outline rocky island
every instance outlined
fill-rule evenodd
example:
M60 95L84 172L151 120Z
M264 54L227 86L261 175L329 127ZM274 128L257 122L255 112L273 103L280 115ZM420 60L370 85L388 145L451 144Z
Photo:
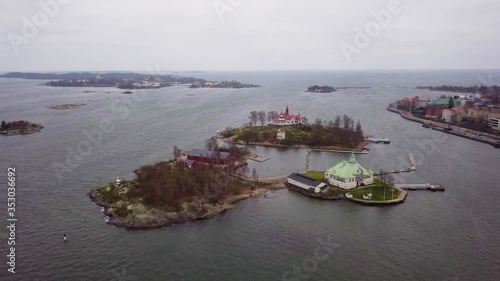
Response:
M180 156L175 160L167 161L144 166L135 170L135 179L130 181L117 180L92 190L88 194L90 198L95 204L104 208L104 213L107 219L107 223L128 229L149 229L187 222L209 219L232 208L234 203L247 198L258 196L270 190L285 188L282 183L262 183L258 181L258 177L254 171L251 180L237 173L238 161L231 157L229 161L221 165L220 159L221 151L213 151L214 158L207 162L198 161L196 165L183 159L178 149L174 147L175 156Z
M31 123L27 121L19 120L20 121L16 121L8 122L2 121L0 127L0 134L5 135L21 135L32 134L40 132L44 125L36 123Z
M250 122L239 128L227 128L218 134L218 137L224 139L228 143L234 142L242 144L246 144L277 147L303 147L326 150L338 150L361 151L366 144L365 138L359 120L355 123L353 119L346 115L342 116L336 116L335 120L325 121L318 118L311 124L309 124L307 118L300 115L291 114L287 107L284 113L279 113L272 111L268 113L262 112L252 111L249 116ZM264 125L267 119L268 125ZM257 126L260 122L261 126Z
M15 78L28 79L51 80L41 85L56 87L113 87L121 89L156 89L178 85L190 85L190 88L244 88L261 87L258 85L250 84L246 84L236 81L208 81L204 79L190 77L186 77L174 75L150 74L145 74L130 72L102 73L88 72L56 73L36 73L10 72L0 76L0 78Z
M331 93L336 91L336 89L335 88L331 86L325 86L327 85L322 86L314 85L307 88L306 92L321 93Z
M432 91L454 92L457 93L471 93L469 94L475 93L482 94L493 93L491 92L496 93L500 92L500 86L495 85L489 86L482 85L466 86L446 85L443 85L439 86L419 86L415 88L418 89L424 89Z
M79 108L86 105L87 104L63 104L59 105L49 106L48 108L52 110L60 110L75 109Z
M261 87L260 85L250 84L246 84L236 81L200 81L202 82L197 82L192 84L189 88L231 88L235 89L248 88L252 88Z

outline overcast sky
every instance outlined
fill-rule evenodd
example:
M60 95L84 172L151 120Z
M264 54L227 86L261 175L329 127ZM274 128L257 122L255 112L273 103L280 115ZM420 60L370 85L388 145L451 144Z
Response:
M343 43L357 48L354 42L356 28L364 29L375 22L372 12L388 9L389 0L163 0L152 1L100 0L70 1L66 4L58 4L59 10L49 15L47 23L43 27L43 10L38 1L22 0L1 0L0 17L0 71L130 70L141 71L157 64L162 70L314 70L337 69L427 69L500 68L500 1L496 0L400 0L400 14L393 14L389 24L381 29L379 34L370 37L370 42L350 55L350 63L339 46ZM23 16L32 24L34 15L38 15L39 30L23 35ZM39 2L51 2L57 0L42 0ZM231 10L222 11L232 4ZM218 13L213 5L222 9Z

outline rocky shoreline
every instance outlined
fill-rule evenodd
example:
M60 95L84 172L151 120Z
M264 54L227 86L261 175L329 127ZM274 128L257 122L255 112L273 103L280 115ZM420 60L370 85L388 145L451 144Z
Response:
M62 104L60 105L48 106L48 109L55 110L60 110L75 109L79 108L86 105L87 104Z
M35 123L31 123L26 121L19 120L21 121L16 121L5 123L5 121L2 121L2 125L0 128L0 135L10 136L17 135L23 135L34 134L40 132L45 127L41 124Z
M218 215L223 214L228 210L234 208L234 203L246 199L260 196L271 190L275 190L283 188L273 184L265 184L262 186L252 191L243 193L226 198L217 203L210 203L203 200L182 203L179 211L174 212L158 207L142 207L147 209L144 213L133 217L128 216L124 218L118 215L114 208L116 204L111 204L99 197L95 189L88 192L88 196L94 204L103 208L103 213L107 219L105 223L118 227L124 228L128 230L141 230L154 229L177 224L207 220L215 217ZM126 204L126 202L121 203Z
M104 208L103 214L105 215L107 219L106 223L118 227L124 228L130 230L139 230L154 229L172 225L209 219L223 213L234 206L230 204L208 204L200 201L196 202L184 203L183 211L177 212L168 212L158 208L150 209L155 213L155 216L137 218L130 220L121 217L114 212L112 208L112 205L102 200L95 194L95 190L88 193L89 197L96 205ZM198 215L188 211L190 208L194 210L200 210L205 209L207 210L203 215Z

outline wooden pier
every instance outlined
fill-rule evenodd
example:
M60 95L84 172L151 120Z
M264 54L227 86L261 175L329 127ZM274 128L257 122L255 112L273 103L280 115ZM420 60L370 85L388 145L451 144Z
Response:
M262 159L258 159L258 157L255 157L247 159L250 160L261 163L265 162L271 159L271 157L264 158ZM260 157L262 157L261 155Z
M445 188L442 186L438 184L433 184L426 183L422 184L395 184L394 186L401 189L406 190L421 190L440 191L445 191Z
M413 154L409 153L408 156L409 161L410 163L410 167L406 168L389 171L384 172L387 174L394 174L398 173L411 172L416 171L416 166ZM374 173L374 176L380 176L380 173Z

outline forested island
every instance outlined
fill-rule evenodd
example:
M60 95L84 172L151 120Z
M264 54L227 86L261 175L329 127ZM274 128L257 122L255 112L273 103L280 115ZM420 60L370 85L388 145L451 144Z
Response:
M52 110L60 110L75 109L79 108L86 105L87 104L63 104L59 105L49 106L48 108Z
M236 89L245 88L250 88L261 87L260 85L250 84L246 84L236 81L203 81L201 82L194 83L189 87L192 88L232 88Z
M241 164L241 156L249 151L232 145L228 148L224 147L220 148L216 145L216 139L207 140L207 147L213 148L214 156L209 162L200 162L196 165L190 166L176 146L173 153L176 160L166 161L140 167L134 171L135 179L128 181L118 180L92 190L88 194L92 201L105 209L104 213L108 219L108 223L118 227L124 227L128 229L149 229L187 222L207 219L211 218L232 208L234 203L247 198L260 195L271 189L285 188L283 184L272 184L259 182L257 173L253 170L251 178L247 178L236 172L241 165L243 170L240 174L247 174L248 167ZM225 164L221 164L220 158L222 151L230 151L232 156Z
M426 89L432 91L457 92L455 93L471 93L486 94L490 91L496 92L496 93L500 92L500 86L494 85L489 87L481 84L482 85L468 86L456 86L452 85L430 86L419 86L415 88L420 89Z
M330 86L325 86L327 85L322 86L316 85L314 85L307 88L306 92L325 93L331 93L336 91L336 89L334 87Z
M242 88L261 87L258 85L250 84L246 84L236 81L208 81L204 79L171 75L149 74L143 74L131 72L118 72L106 73L84 72L58 73L34 73L10 72L0 76L0 78L14 78L29 79L52 80L41 84L45 86L62 87L115 87L121 89L156 89L178 85L182 85L189 84L191 88Z
M0 125L0 134L7 135L20 135L33 134L39 132L40 132L44 125L36 123L31 123L27 121L20 120L18 121L14 121L8 122L2 121Z
M268 146L306 146L311 148L326 149L350 149L361 150L365 145L364 141L365 139L361 125L359 120L355 123L353 119L346 115L342 116L337 116L334 120L328 121L324 121L318 118L311 124L305 122L302 124L290 126L276 126L272 125L264 126L256 126L255 114L250 114L251 122L242 127L238 128L227 128L218 135L226 140L232 142ZM263 115L261 124L264 124L265 113L261 114L257 113L257 117ZM274 114L267 114L272 117Z

